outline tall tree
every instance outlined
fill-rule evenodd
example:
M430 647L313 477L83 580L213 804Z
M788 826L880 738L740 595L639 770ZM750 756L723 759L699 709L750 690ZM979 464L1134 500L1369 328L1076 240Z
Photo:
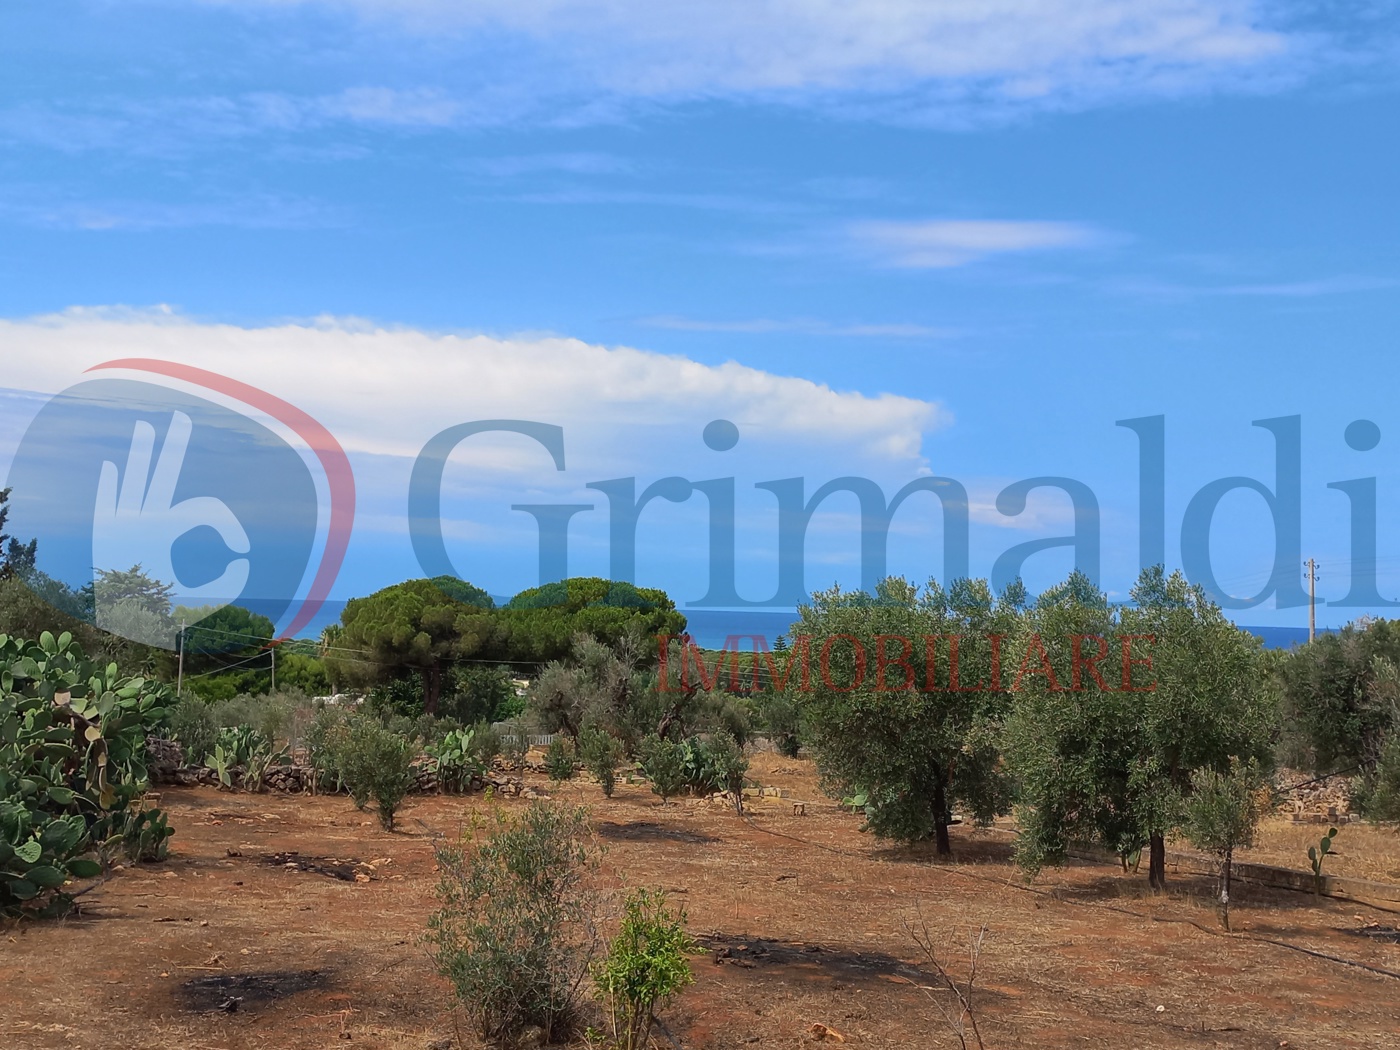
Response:
M334 649L327 649L327 666L334 680L382 683L415 671L422 677L424 711L437 713L445 672L455 662L492 649L498 633L492 613L495 604L485 591L452 577L409 581L383 589L368 597L350 600L342 614L342 628Z
M567 660L573 655L576 634L586 634L607 645L619 646L636 637L653 638L659 634L680 635L687 622L664 591L593 577L576 577L527 590L515 596L500 614L505 646L513 659L540 662Z
M6 533L10 509L9 500L13 490L9 487L0 490L0 579L27 578L35 572L37 556L37 539L32 539L27 543L23 543Z
M999 770L996 743L1007 700L1000 671L1003 643L1019 618L1019 591L998 602L983 581L958 581L948 593L932 581L924 591L900 578L883 581L874 595L833 590L815 594L791 630L793 660L805 662L809 675L790 663L786 687L801 706L817 761L829 791L865 794L868 825L877 835L908 843L933 837L940 856L952 852L948 832L955 804L980 820L989 820L1007 806L1007 788Z
M1340 632L1326 634L1286 655L1279 670L1284 692L1285 722L1301 745L1301 756L1318 773L1357 768L1369 775L1400 723L1400 622L1390 620L1365 620L1346 625Z
M1079 574L1039 597L1026 620L1024 672L1013 686L1014 704L1007 735L1007 758L1020 790L1022 834L1018 842L1018 859L1031 870L1060 861L1071 842L1095 842L1125 854L1146 845L1150 848L1149 881L1156 890L1165 887L1165 837L1180 821L1194 770L1229 771L1232 759L1268 763L1275 703L1258 672L1259 642L1230 622L1199 586L1190 585L1178 572L1167 578L1160 566L1143 572L1131 594L1135 605L1118 610ZM1044 652L1038 668L1031 660L1032 651Z

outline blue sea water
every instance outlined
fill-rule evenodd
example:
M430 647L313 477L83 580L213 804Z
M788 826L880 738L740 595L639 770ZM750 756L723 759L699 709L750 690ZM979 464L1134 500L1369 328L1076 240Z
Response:
M739 648L746 652L753 648L752 636L763 637L771 649L779 635L788 636L791 626L797 618L796 609L760 609L738 610L682 609L688 620L688 630L697 644L704 648L721 649L731 636L739 636ZM1267 648L1289 648L1307 642L1307 629L1302 627L1246 626L1244 628L1259 637ZM338 622L344 602L327 603L317 620L302 636L317 637L326 624ZM1318 633L1329 633L1332 629L1320 629Z

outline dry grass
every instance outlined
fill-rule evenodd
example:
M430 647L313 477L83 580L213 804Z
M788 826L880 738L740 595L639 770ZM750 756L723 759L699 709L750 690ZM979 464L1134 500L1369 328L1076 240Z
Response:
M1324 871L1329 874L1378 881L1400 883L1400 831L1393 825L1378 825L1356 822L1341 825L1324 864ZM1238 857L1243 860L1310 871L1307 848L1316 845L1329 828L1326 824L1295 822L1285 817L1271 817L1262 824L1254 847L1239 852Z

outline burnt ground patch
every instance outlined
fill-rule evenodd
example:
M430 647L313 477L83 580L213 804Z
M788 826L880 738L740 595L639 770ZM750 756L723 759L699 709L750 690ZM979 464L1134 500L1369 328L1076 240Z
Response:
M317 874L343 881L353 882L357 873L363 870L363 862L355 858L305 857L296 851L265 854L260 859L262 864L287 871Z
M1400 944L1400 930L1394 927L1375 924L1371 924L1360 928L1343 929L1342 932L1380 943Z
M618 823L604 821L597 825L597 834L606 839L632 841L666 841L689 844L711 844L719 841L717 837L645 821Z
M195 1012L236 1012L272 1003L305 992L322 988L328 983L328 975L319 969L241 974L221 974L191 979L178 986L177 997L185 1009Z
M750 938L716 932L695 938L708 950L712 964L735 966L746 969L792 968L813 976L823 976L846 982L885 978L898 978L926 985L938 981L937 976L911 963L878 951L858 951L812 943L793 942L764 938Z

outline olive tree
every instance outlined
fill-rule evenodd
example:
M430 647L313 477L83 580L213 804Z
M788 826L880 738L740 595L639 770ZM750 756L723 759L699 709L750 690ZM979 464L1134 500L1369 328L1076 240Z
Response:
M1040 596L1026 618L1021 649L1025 654L1012 686L1014 701L1006 738L1007 763L1017 782L1022 830L1017 859L1030 870L1061 861L1072 842L1100 843L1124 855L1148 845L1150 885L1159 890L1165 886L1165 837L1180 825L1194 770L1228 771L1232 759L1267 764L1275 700L1258 669L1259 642L1230 622L1202 589L1159 567L1145 570L1132 592L1133 605L1118 609L1080 573Z
M983 822L1006 810L1007 794L996 745L1007 700L1000 674L1001 645L1020 615L1020 589L995 601L985 582L959 581L948 592L932 581L923 590L900 578L882 581L874 595L835 589L815 594L794 625L792 655L806 671L789 668L785 687L798 702L827 789L837 796L848 793L865 795L868 828L879 836L907 843L933 838L940 856L951 852L948 830L956 804Z

